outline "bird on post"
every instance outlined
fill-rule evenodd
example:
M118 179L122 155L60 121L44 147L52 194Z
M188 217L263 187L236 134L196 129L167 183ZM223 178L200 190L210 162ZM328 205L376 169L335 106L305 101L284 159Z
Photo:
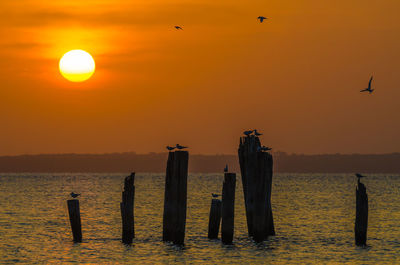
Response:
M185 149L189 147L178 145L180 144L176 144L176 148L179 150Z
M218 194L212 193L212 197L215 198L217 198L222 195Z
M246 136L250 136L253 132L253 130L247 130L249 131L245 131L242 133Z
M367 177L358 173L355 173L355 174L357 178L357 182L360 183L360 179L364 177Z
M175 149L177 147L174 147L166 146L167 150L171 151Z
M360 91L361 92L369 92L370 95L374 90L371 85L373 78L373 77L372 75L369 81L368 87L367 88Z
M71 191L70 196L75 199L76 198L81 195L79 194L77 194L73 192L72 193Z
M268 151L272 150L272 148L264 146L260 147L260 145L257 149L257 151Z
M255 136L260 136L264 134L259 133L256 128L254 131Z
M176 29L179 30L183 30L183 28L179 26L175 26Z
M228 171L228 166L227 163L224 169L224 172L227 173Z
M263 16L260 16L257 18L260 22L261 24L264 20L268 19L267 18Z

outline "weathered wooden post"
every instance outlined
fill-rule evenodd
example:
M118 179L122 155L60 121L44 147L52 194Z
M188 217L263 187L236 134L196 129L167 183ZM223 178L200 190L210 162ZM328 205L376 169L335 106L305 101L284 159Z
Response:
M222 214L221 237L223 244L232 244L234 231L234 209L235 199L236 177L236 173L225 173L224 178L222 194Z
M124 183L124 189L122 193L122 201L120 204L121 213L122 221L122 242L126 244L131 244L135 236L134 223L134 202L135 190L134 181L135 173L131 173L131 175L125 178Z
M356 208L355 231L355 244L358 246L364 246L366 245L367 237L368 215L368 197L366 192L366 188L364 184L360 182L359 178L358 181L356 191Z
M218 237L219 230L221 219L221 200L217 199L212 199L211 205L209 218L208 237L210 239L217 239Z
M80 215L79 200L75 199L72 199L67 201L68 208L70 221L73 237L73 241L76 242L82 242L81 220Z
M187 185L188 165L189 153L186 151L177 151L169 153L167 164L165 187L164 202L163 225L163 241L171 241L175 244L179 245L183 245L184 243L186 220L187 196Z
M238 151L241 170L244 196L248 229L248 234L257 242L261 242L269 236L275 234L273 220L271 202L271 194L273 167L273 162L272 155L261 148L259 137L252 135L241 138Z

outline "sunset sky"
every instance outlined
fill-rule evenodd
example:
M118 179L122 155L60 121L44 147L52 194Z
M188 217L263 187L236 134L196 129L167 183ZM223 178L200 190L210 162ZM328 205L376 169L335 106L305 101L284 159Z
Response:
M167 144L173 145L177 143L190 146L190 153L236 153L239 137L244 130L256 128L263 133L262 142L278 151L312 154L319 153L383 153L400 152L400 0L338 0L332 1L310 0L222 0L218 1L202 0L2 0L0 4L0 129L0 155L51 153L164 152ZM96 71L90 80L80 83L72 83L63 78L57 66L62 55L73 49L83 49L90 53L96 61ZM373 85L376 89L372 95L360 94L360 90L367 87L370 75L374 75ZM259 15L269 17L263 24L256 21ZM175 25L183 26L183 31L175 30Z

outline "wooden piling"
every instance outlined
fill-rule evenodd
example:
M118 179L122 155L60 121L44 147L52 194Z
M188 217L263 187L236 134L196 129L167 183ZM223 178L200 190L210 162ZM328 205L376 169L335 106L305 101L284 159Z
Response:
M135 173L131 173L131 175L125 178L124 183L124 189L122 193L122 203L121 201L120 206L122 221L122 242L125 244L131 244L135 236L134 221L134 202L135 190L134 181Z
M163 241L171 241L175 244L179 245L183 245L184 243L186 220L187 198L187 186L188 164L189 155L187 151L177 151L173 152L170 152L168 157L166 175L164 201L163 226Z
M222 243L227 244L232 244L234 231L234 209L235 199L236 177L236 173L225 173L224 178L222 194L222 216L221 235Z
M241 171L244 197L245 202L246 216L249 236L253 238L256 242L260 242L264 240L270 235L275 235L271 203L271 194L273 167L273 160L271 154L260 150L261 142L257 136L251 135L252 136L241 137L238 152Z
M217 239L218 237L219 230L221 219L221 208L222 204L221 200L217 199L212 199L211 205L209 218L208 237L210 239Z
M366 192L366 188L364 184L360 182L359 178L358 181L356 191L356 208L355 231L355 244L358 246L366 246L367 237L368 217L368 196Z
M79 200L75 199L72 199L67 201L68 208L70 221L73 237L73 241L76 242L82 242L81 220L80 215Z

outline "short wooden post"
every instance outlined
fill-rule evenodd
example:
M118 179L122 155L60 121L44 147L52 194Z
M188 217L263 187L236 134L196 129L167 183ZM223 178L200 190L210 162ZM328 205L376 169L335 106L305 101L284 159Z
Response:
M120 204L121 213L122 221L122 242L125 244L131 244L135 236L134 223L134 202L135 190L134 181L135 173L131 173L131 175L125 178L124 183L124 189L122 193L122 201Z
M232 244L234 231L234 211L235 199L236 177L236 173L225 173L223 185L222 196L222 214L221 237L223 244Z
M212 199L211 205L209 218L208 237L210 239L217 239L218 237L219 230L221 219L221 204L222 204L221 200L217 199Z
M356 191L356 208L355 231L355 244L358 246L366 246L367 237L368 215L368 198L365 185L358 180Z
M163 241L171 241L175 244L179 245L183 245L184 243L186 220L187 198L187 185L188 165L189 153L186 151L177 151L173 152L170 152L168 157L166 175L164 201L163 226Z
M76 242L82 242L81 220L80 215L79 200L75 199L72 199L67 201L68 208L70 221L73 237L73 241Z

